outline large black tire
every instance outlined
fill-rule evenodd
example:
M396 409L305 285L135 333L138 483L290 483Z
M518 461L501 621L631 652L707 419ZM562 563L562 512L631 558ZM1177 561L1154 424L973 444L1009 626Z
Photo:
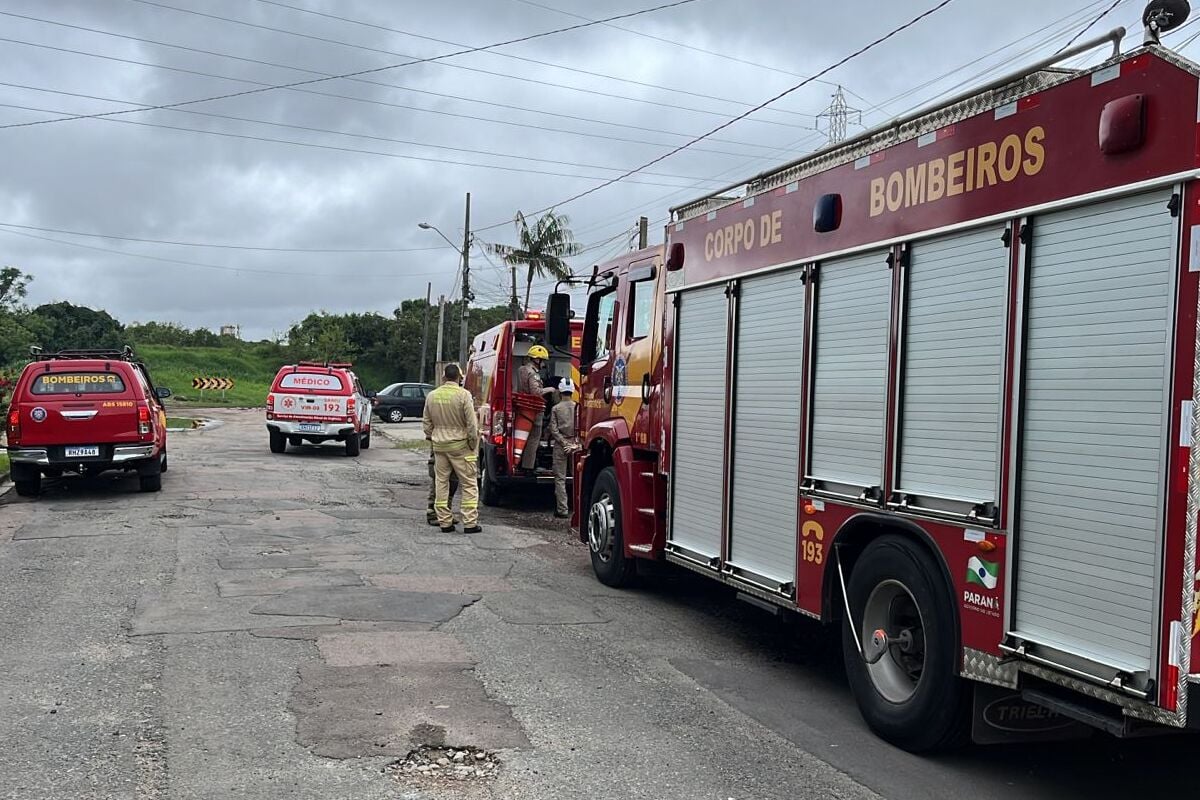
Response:
M922 547L901 536L886 535L870 543L855 564L847 588L851 612L865 648L874 629L882 627L893 638L905 629L922 634L913 638L924 645L904 653L901 647L893 644L877 663L869 666L859 654L850 624L842 623L843 657L851 689L864 720L878 736L909 752L930 752L956 747L966 740L970 719L969 688L957 675L958 649L952 591L933 557Z
M405 417L403 410L398 407L393 407L386 412L387 416L387 421L391 423L399 423L403 421Z
M601 471L593 485L588 508L583 510L582 524L586 529L592 566L598 580L605 585L616 588L627 586L636 578L636 564L624 554L621 512L622 504L619 487L614 467L608 467Z
M361 449L361 435L357 432L352 431L345 441L346 455L350 457L355 457L359 456Z
M157 492L161 490L162 486L162 460L159 458L154 460L148 465L139 468L139 490L142 492Z
M161 467L161 472L166 473L169 467L167 454L164 449L162 456Z
M371 431L369 427L366 432L362 437L361 444L361 449L369 449L371 442Z
M482 449L478 455L477 466L479 489L479 498L483 505L489 507L497 507L501 505L502 499L502 494L500 486L491 476L487 466L487 459Z
M286 438L283 434L277 431L271 430L269 432L270 448L271 452L277 454L286 452Z
M17 495L25 497L35 497L40 493L42 478L41 471L35 466L19 463L11 465L10 474Z

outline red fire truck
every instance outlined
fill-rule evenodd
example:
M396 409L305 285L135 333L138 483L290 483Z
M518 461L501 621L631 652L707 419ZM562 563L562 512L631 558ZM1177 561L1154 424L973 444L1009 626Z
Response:
M530 310L524 320L504 322L476 336L470 349L464 384L475 400L481 433L481 449L479 461L480 499L487 506L497 505L506 492L553 482L552 455L549 446L541 447L539 442L523 442L524 446L539 447L535 468L531 475L514 468L518 461L514 448L517 443L513 433L518 371L531 346L542 343L545 331L544 312ZM578 361L582 323L568 320L566 340L559 347L550 349L551 356L543 377L546 386L566 376L578 383Z
M735 588L741 598L841 626L848 680L864 719L877 734L911 751L937 750L973 733L978 741L1004 730L1043 734L1082 722L1117 735L1200 727L1196 605L1200 454L1193 447L1200 239L1200 67L1153 43L1121 56L1119 31L1064 52L1060 59L1112 42L1115 54L1094 69L1055 69L1051 60L672 210L664 247L627 255L593 270L584 326L575 530L589 546L595 574L609 586L629 582L643 559L664 560ZM565 337L565 295L552 295L546 336Z

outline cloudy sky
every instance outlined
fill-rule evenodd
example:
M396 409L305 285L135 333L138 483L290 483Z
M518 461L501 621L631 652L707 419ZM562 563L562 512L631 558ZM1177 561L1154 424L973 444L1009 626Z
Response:
M153 111L23 126L17 124L187 101L395 64L517 38L660 4L667 0L440 0L0 0L0 78L0 219L0 262L32 273L31 302L64 300L104 308L124 321L166 320L197 327L239 323L248 338L270 336L313 310L390 312L402 298L456 292L458 256L435 232L417 229L423 220L461 241L464 193L472 192L472 227L479 242L513 242L512 216L555 204L660 155L810 76L935 4L934 0L843 0L834 4L783 0L693 0L677 7L481 52L366 75ZM637 216L651 218L651 241L660 241L668 207L824 144L822 113L839 83L853 108L851 132L1053 52L1112 5L1112 0L955 0L913 28L719 134L628 179L562 206L587 252L575 261L579 270L628 248ZM471 270L479 303L504 303L507 276L474 248ZM1088 35L1122 24L1131 29L1125 46L1140 44L1141 0L1122 0ZM1196 24L1167 37L1178 47L1200 29Z

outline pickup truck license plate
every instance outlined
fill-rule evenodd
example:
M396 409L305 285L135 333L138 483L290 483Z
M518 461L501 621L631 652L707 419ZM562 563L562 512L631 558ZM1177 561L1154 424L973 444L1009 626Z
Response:
M319 423L302 423L299 424L299 430L302 432L321 432L323 426Z
M82 457L99 457L99 446L75 446L65 448L65 457L69 458Z

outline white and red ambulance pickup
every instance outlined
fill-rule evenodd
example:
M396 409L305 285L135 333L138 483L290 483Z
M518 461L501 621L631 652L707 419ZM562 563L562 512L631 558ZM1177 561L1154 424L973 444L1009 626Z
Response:
M273 453L284 453L288 444L299 446L306 442L315 444L330 440L344 441L347 456L358 456L361 448L370 448L371 397L362 388L359 380L347 363L301 362L282 367L277 374L267 398L267 427L270 439L270 448Z

